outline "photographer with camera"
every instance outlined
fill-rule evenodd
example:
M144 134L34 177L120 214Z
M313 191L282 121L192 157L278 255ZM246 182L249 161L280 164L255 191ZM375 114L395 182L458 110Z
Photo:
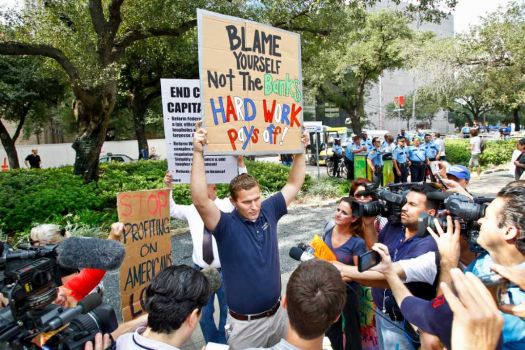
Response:
M525 269L525 214L522 210L525 206L525 180L511 182L499 191L496 198L488 206L483 217L478 220L480 227L477 243L487 251L479 256L465 269L478 277L482 277L491 285L496 285L500 283L491 272L491 268L495 263L504 267L509 267ZM459 244L454 244L453 239L457 240L456 236L450 234L451 228L447 226L447 233L437 224L437 233L430 229L429 230L436 241L441 255L441 281L451 281L450 270L458 266L459 262ZM503 332L503 349L516 349L525 347L525 322L520 318L510 314L503 314L504 321ZM521 304L525 302L525 292L519 288L508 285L506 289L499 289L505 293L498 293L501 308L507 311L514 308L506 304Z
M427 193L430 189L420 185L411 187L406 196L406 201L401 210L400 223L389 222L379 234L379 242L385 244L394 254L394 266L395 270L413 294L426 299L434 298L437 284L438 264L439 258L435 241L429 236L417 236L419 214L426 213L433 216L437 213L435 203L427 200ZM382 349L415 349L417 340L409 337L403 315L395 301L384 275L376 271L359 272L354 266L347 266L335 261L334 265L341 271L342 279L355 281L365 285L373 287L372 295L377 308L378 317L376 318L379 344ZM363 219L365 236L368 242L377 241L377 234L372 224L367 224L369 220ZM415 264L414 258L418 258Z

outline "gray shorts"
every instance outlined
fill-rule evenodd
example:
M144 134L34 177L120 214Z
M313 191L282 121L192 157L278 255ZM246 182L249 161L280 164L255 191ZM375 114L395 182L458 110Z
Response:
M479 164L480 158L480 154L471 154L471 157L469 161L469 167L476 167L480 166L480 162Z
M231 333L227 340L231 350L239 350L251 348L271 347L280 342L280 340L285 338L287 333L288 319L286 310L281 305L278 310L273 316L249 321L241 321L235 319L228 314L227 322L231 328Z

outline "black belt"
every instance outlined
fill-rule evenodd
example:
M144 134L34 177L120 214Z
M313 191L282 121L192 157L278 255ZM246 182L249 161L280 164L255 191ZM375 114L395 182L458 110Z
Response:
M411 161L412 165L421 165L425 163L421 161Z
M232 317L238 320L245 321L247 321L259 319L273 316L278 310L279 309L281 300L279 299L274 306L272 306L269 310L256 314L246 315L237 313L230 309L229 312Z

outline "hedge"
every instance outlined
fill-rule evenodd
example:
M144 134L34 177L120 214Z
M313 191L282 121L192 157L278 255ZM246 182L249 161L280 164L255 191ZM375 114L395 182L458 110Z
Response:
M100 181L88 184L84 184L81 178L72 174L72 167L31 170L25 169L18 169L0 174L0 187L3 199L0 203L0 231L11 236L17 232L26 232L37 223L49 223L81 225L91 227L99 227L106 232L109 225L117 220L116 205L116 194L120 192L160 188L164 187L163 178L167 168L167 161L140 161L131 163L114 163L100 165ZM290 169L279 164L247 161L248 171L259 180L262 191L268 193L280 190L286 181ZM178 204L191 204L191 193L188 185L174 185L173 196ZM217 190L219 198L228 195L228 185L219 185ZM312 184L308 174L303 189L304 191Z
M486 167L494 166L510 162L512 154L516 146L516 140L503 141L503 140L486 141L486 147L480 158L481 166ZM448 162L452 164L462 164L467 166L470 158L469 139L446 139L445 141L446 157Z

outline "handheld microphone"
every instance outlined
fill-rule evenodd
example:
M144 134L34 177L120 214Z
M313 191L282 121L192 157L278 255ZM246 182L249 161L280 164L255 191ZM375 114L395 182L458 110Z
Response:
M109 270L114 270L119 268L123 261L125 254L125 249L123 245L117 241L104 239L71 237L63 241L58 248L58 263L63 267L79 269L86 268Z
M208 267L201 270L201 271L204 275L208 281L210 288L212 294L215 294L221 286L221 278L219 273L217 269L212 267Z
M297 247L292 247L289 252L289 256L293 259L301 262L310 260L315 259L315 256L309 252L301 250L301 248Z
M102 297L97 293L93 293L88 295L83 299L79 302L77 306L65 310L60 314L49 322L47 326L46 332L51 330L55 330L69 323L79 315L88 313L97 307L102 303Z

